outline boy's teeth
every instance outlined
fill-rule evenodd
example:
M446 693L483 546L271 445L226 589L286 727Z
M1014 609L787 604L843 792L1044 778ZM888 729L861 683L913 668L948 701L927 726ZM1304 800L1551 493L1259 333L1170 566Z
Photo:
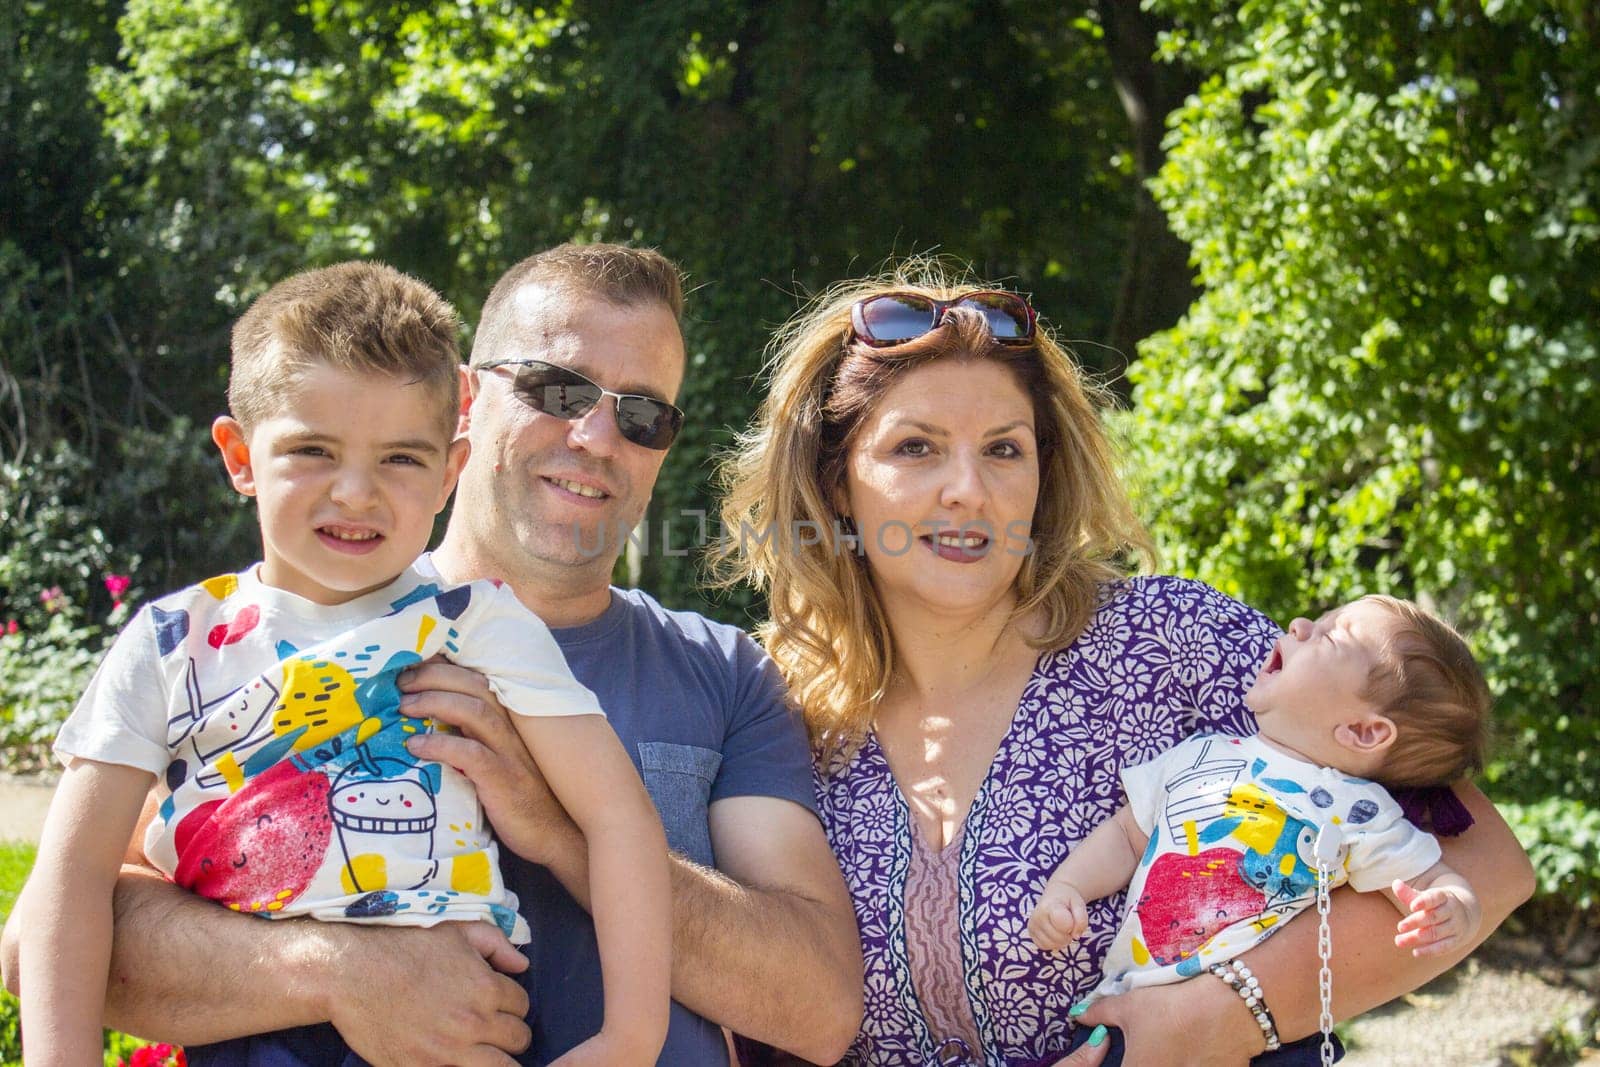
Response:
M578 483L562 479L551 479L557 486L575 494L590 498L600 498L604 496L604 492L598 489Z
M359 532L328 529L325 532L339 540L346 541L364 541L373 539L380 535L373 531Z

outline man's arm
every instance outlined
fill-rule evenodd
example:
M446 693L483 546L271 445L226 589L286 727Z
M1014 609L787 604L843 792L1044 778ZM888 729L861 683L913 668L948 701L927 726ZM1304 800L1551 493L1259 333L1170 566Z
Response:
M1345 887L1333 893L1330 923L1332 939L1333 1013L1336 1020L1348 1019L1413 990L1460 961L1532 893L1535 883L1532 868L1510 829L1486 797L1471 784L1458 784L1454 789L1476 822L1464 835L1440 839L1445 861L1474 887L1482 906L1483 922L1475 936L1452 953L1418 957L1394 944L1394 908L1382 892L1358 893ZM1204 974L1174 985L1147 988L1096 1003L1079 1021L1121 1026L1128 1041L1128 1062L1153 1065L1182 1064L1241 1065L1264 1048L1261 1032L1235 992L1213 977ZM1317 917L1314 911L1299 916L1243 957L1258 978L1282 1040L1292 1041L1319 1030ZM1074 1066L1098 1063L1098 1057L1063 1061ZM1164 1026L1159 1020L1184 1019L1183 1027Z
M733 797L712 804L709 829L719 869L706 869L675 853L671 858L673 897L673 997L693 1011L738 1033L826 1064L839 1060L857 1033L862 1013L863 969L853 910L843 878L815 815L790 801L767 797ZM555 801L489 688L479 675L448 664L432 663L415 668L404 682L404 712L453 725L460 734L430 733L407 742L414 755L456 766L472 780L500 842L530 861L546 866L578 901L588 907L587 851L581 834Z
M169 883L152 869L125 866L115 892L113 946L106 1002L106 1024L129 1033L186 1044L201 1044L294 1026L331 1021L356 1051L375 1064L511 1064L507 1051L521 1051L529 1042L526 994L515 980L495 973L494 966L511 973L526 968L526 960L489 925L452 923L432 928L370 928L302 919L270 921L235 913ZM46 904L22 899L11 914L4 933L3 962L7 989L21 995L17 945L31 908ZM426 974L430 1011L417 1013L404 997L371 997L374 982L404 989Z

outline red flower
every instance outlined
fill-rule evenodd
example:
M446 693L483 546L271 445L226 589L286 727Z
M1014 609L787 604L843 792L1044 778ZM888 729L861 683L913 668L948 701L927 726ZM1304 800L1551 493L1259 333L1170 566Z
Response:
M144 1045L135 1049L129 1062L125 1063L119 1060L119 1067L187 1067L186 1056L182 1048L166 1043Z
M127 591L131 584L131 579L128 575L114 574L106 574L102 580L115 605L120 605L123 594Z
M19 632L20 627L17 621L14 619L8 619L3 632L8 635L13 635Z

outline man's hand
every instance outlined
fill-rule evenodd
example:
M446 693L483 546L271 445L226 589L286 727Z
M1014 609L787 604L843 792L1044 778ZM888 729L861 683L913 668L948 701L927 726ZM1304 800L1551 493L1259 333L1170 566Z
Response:
M450 1064L468 1067L515 1064L511 1053L527 1049L532 1033L525 1020L529 1007L527 993L516 980L507 976L527 969L527 959L494 927L485 923L446 923L430 928L356 929L360 936L333 957L322 961L333 988L329 1005L330 1021L355 1052L373 1065ZM409 989L426 990L426 1009L418 1012L412 999L401 994ZM373 996L374 975L383 975L393 995Z
M429 719L451 728L452 732L437 731L411 738L407 749L420 759L450 765L465 775L472 783L500 842L523 858L555 869L572 858L574 841L582 836L552 793L483 675L436 658L403 672L400 681L402 714Z
M1053 951L1062 949L1082 936L1088 925L1085 900L1082 893L1069 883L1051 881L1047 885L1029 920L1028 927L1031 938L1042 951Z

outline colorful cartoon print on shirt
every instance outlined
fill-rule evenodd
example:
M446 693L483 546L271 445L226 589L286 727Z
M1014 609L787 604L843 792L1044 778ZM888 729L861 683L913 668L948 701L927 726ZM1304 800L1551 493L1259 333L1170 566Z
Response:
M198 689L193 658L188 665L188 708L169 722L169 735L181 756L173 761L162 817L171 821L181 790L190 809L173 832L178 858L175 882L238 910L259 913L279 911L306 889L335 844L342 867L338 878L347 895L364 894L351 915L386 914L397 908L392 891L422 888L439 873L434 853L440 768L413 758L403 741L432 724L399 715L398 673L421 660L416 651L387 652L377 644L324 656L280 644L279 668L214 701L207 701ZM489 882L486 854L474 852L452 859L451 887L478 892ZM441 616L458 618L470 599L470 589L462 588L435 598ZM415 648L420 649L441 619L428 613L420 616ZM235 641L230 626L226 641L207 641L213 648ZM390 857L408 857L399 869ZM415 593L396 610L419 599Z
M1266 900L1261 893L1241 876L1238 852L1225 846L1199 851L1193 821L1186 824L1187 852L1162 852L1151 865L1135 909L1144 941L1134 943L1134 960L1142 965L1150 959L1164 966L1190 960L1215 934L1244 918L1261 913Z
M1315 826L1289 814L1268 794L1252 783L1237 787L1230 793L1223 818L1207 827L1199 839L1204 843L1213 843L1231 837L1244 843L1246 848L1237 861L1243 879L1264 894L1267 908L1299 898L1316 885L1315 869L1309 863L1316 836Z

